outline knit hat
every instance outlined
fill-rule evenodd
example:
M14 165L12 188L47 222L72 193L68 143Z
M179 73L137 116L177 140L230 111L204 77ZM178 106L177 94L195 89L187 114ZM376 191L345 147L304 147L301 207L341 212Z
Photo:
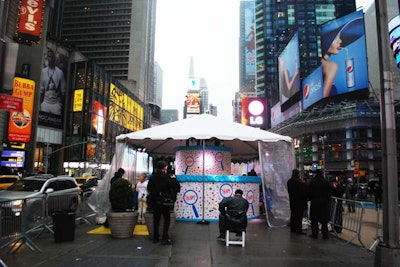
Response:
M362 17L351 20L339 27L337 20L324 24L321 29L321 48L322 56L326 55L331 45L337 36L339 35L342 42L340 46L344 47L352 43L357 40L365 34L364 23L364 19Z

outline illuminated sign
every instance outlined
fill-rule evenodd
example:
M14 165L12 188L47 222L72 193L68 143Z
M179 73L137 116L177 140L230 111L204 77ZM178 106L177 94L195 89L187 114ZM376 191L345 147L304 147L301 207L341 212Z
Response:
M12 95L2 94L0 92L0 109L4 110L22 112L23 110L23 99L18 97L10 96Z
M83 106L84 90L82 89L78 89L74 91L73 111L74 112L78 112L83 110Z
M6 167L13 167L22 168L24 167L25 151L9 150L3 150L1 156L1 166Z
M110 85L110 91L109 114L109 120L114 122L132 131L137 131L143 129L144 119L144 110L142 105L141 105L126 94L120 89L112 83Z
M400 47L400 15L398 15L391 20L390 20L388 24L389 36L390 43L393 53L394 58L396 59L396 63L399 68L400 68L400 59L399 55Z
M19 13L17 29L17 33L16 36L20 42L24 42L26 43L33 44L38 43L41 38L44 4L45 0L20 0Z
M200 83L198 78L189 78L188 83L188 90L199 90L200 88Z
M93 103L92 125L92 128L96 134L99 134L104 135L105 133L105 128L106 118L107 108L96 100L94 100Z
M33 113L34 100L35 88L35 82L31 80L23 78L15 77L13 85L13 96L23 98L23 111L19 112L15 111L10 113L9 123L8 128L8 140L14 142L21 142L26 143L31 140L31 133Z
M279 82L279 87L280 103L283 104L287 101L292 97L298 92L300 91L300 73L299 69L300 63L298 34L296 33L283 51L278 58Z
M188 93L187 96L186 105L188 114L200 114L200 94L198 93Z
M260 128L265 129L265 117L266 107L265 100L262 98L243 98L242 101L242 124Z

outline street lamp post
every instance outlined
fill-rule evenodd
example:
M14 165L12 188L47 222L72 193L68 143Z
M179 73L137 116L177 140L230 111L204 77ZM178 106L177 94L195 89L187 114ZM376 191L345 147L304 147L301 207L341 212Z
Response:
M324 178L326 178L325 175L326 174L325 171L326 167L325 169L325 142L327 138L327 136L325 135L317 137L322 144L322 154L323 170L323 174Z

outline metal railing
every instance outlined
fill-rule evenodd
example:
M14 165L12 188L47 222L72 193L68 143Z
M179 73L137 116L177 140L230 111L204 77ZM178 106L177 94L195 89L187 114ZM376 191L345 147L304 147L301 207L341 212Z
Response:
M355 234L346 242L348 243L352 242L356 238L357 238L362 247L366 248L361 239L361 231L363 219L363 216L365 212L365 208L363 202L346 199L334 197L331 198L330 219L329 223L333 231L337 235L343 229Z
M48 231L54 235L53 226L53 216L58 213L82 211L82 207L87 202L81 200L78 194L50 194L43 197L20 199L9 201L0 201L0 249L9 247L8 253L12 252L16 253L22 245L26 245L30 249L35 252L41 252L41 249L35 244L33 240L41 235L44 231ZM85 218L88 215L81 212L81 216ZM33 238L31 236L35 234Z

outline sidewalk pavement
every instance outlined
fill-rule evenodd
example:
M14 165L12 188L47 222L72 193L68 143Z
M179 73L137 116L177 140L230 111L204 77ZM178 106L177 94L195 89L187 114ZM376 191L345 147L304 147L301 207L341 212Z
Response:
M24 245L15 253L7 253L7 249L0 250L0 258L8 267L39 266L77 267L96 266L100 267L111 266L153 266L162 267L167 266L176 267L263 266L319 266L346 266L359 267L374 266L374 253L356 244L348 243L344 240L331 235L329 239L313 239L305 235L292 235L288 227L276 228L271 228L267 226L265 218L249 220L246 237L246 248L236 245L226 247L224 242L217 241L218 231L218 223L200 224L193 222L176 221L175 226L172 245L153 244L147 235L136 235L128 239L113 239L109 234L89 233L90 231L99 232L99 225L81 223L76 225L74 241L55 242L52 234L48 231L43 232L40 236L32 240L41 249L42 253L34 252Z

